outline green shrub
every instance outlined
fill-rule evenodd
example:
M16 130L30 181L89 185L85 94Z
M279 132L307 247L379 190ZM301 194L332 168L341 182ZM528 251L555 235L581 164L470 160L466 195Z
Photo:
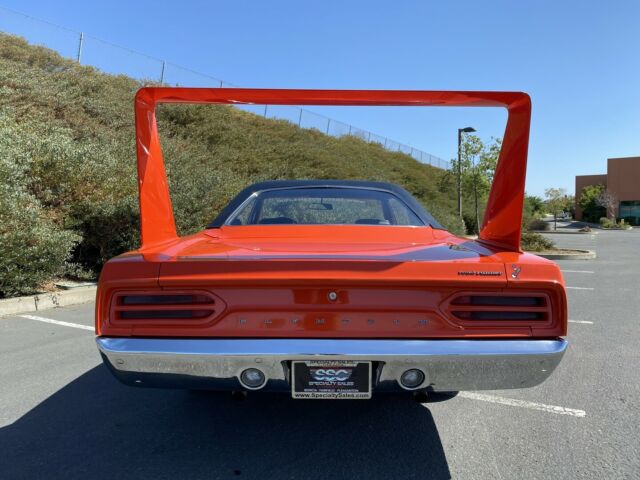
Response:
M36 140L6 112L1 112L0 119L3 135L0 135L0 178L6 181L0 181L0 296L9 296L32 293L45 282L63 271L72 248L81 238L71 231L63 229L55 219L27 189L32 159L29 155L26 146Z
M71 250L80 237L71 232L60 229L46 217L33 198L27 197L7 199L4 191L0 195L0 209L10 208L16 212L12 216L0 214L0 253L0 296L10 296L33 293L46 282L63 272Z
M528 224L527 229L530 231L546 231L550 230L550 224L547 222L541 219L532 219Z
M471 235L477 234L478 230L478 226L476 221L475 212L469 213L463 212L463 221L466 233L466 234Z
M555 245L552 241L537 233L531 232L523 232L521 240L521 247L523 250L537 252L553 249Z
M602 217L599 219L599 223L602 228L608 229L614 226L615 226L615 222L606 217Z

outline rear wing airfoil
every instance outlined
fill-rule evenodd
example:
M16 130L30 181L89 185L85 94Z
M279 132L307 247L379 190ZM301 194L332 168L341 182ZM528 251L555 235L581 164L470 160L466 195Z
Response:
M500 107L508 109L508 117L500 153L479 237L480 241L511 251L520 251L520 241L531 111L531 100L525 92L429 91L357 90L303 90L223 88L193 88L145 87L138 91L135 98L136 141L142 248L171 241L177 238L176 228L156 122L155 108L158 103L296 105L361 106L436 106L463 107Z

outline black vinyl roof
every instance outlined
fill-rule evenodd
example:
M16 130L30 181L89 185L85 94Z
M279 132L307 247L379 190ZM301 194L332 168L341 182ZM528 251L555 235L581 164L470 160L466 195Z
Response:
M218 228L225 224L229 216L233 214L239 206L255 193L267 190L291 188L358 188L385 191L394 195L405 203L425 224L438 229L444 229L422 205L408 192L400 186L391 183L353 180L276 180L255 183L244 189L234 197L213 221L206 228Z

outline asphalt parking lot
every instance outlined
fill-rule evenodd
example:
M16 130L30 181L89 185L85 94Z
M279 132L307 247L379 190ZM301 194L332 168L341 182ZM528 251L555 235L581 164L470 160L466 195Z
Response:
M181 391L136 389L119 385L101 364L92 333L93 303L0 319L0 479L37 478L209 478L288 479L537 478L640 478L640 256L640 229L628 232L601 232L591 235L553 235L558 246L596 249L599 258L588 261L559 261L569 290L569 349L559 368L545 384L529 390L463 393L447 401L421 404L404 397L381 396L369 401L294 401L285 395L254 395L239 403L226 394L195 394Z

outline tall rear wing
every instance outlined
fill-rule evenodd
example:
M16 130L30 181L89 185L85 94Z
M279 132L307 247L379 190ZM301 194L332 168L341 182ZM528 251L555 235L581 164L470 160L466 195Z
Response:
M475 107L502 107L508 110L508 118L500 154L479 238L483 241L513 251L520 251L521 227L531 110L531 100L525 92L429 91L346 90L300 90L217 88L185 88L145 87L138 91L135 98L136 139L142 248L177 239L176 228L156 122L155 108L158 103L183 103L360 106L452 106Z

